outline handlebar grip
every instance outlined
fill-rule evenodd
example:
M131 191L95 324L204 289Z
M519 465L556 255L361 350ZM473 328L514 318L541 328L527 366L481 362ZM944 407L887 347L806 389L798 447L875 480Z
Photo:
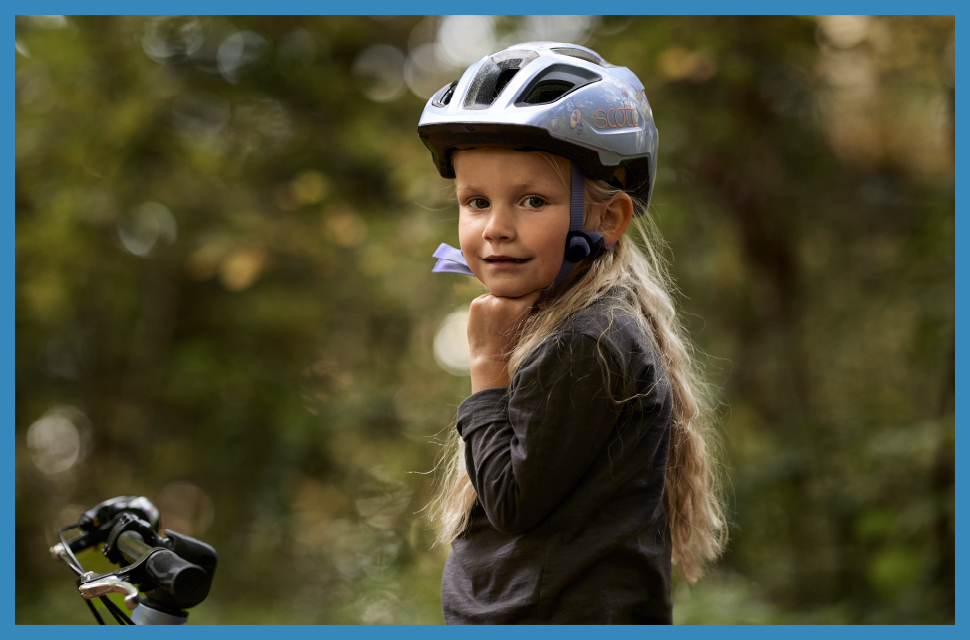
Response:
M144 567L147 578L172 595L184 609L203 602L209 592L211 581L209 573L201 567L185 560L172 551L151 546L145 543L139 534L133 531L125 531L118 536L117 543L118 549L129 562L135 562L147 555Z
M154 582L174 596L183 607L191 607L203 601L208 594L211 582L210 577L204 569L181 558L173 552L165 549L154 551L145 564L147 576Z

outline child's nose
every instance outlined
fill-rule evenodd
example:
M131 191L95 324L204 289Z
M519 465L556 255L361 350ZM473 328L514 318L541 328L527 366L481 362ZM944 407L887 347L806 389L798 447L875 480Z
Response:
M490 241L499 240L509 240L515 238L515 228L513 216L505 207L499 206L494 206L483 231L483 238Z

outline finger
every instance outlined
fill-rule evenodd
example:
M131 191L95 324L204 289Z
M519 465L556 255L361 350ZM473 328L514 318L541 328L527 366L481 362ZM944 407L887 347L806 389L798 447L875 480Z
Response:
M490 294L484 294L480 295L473 299L469 305L469 310L472 314L488 306L490 298L495 298Z

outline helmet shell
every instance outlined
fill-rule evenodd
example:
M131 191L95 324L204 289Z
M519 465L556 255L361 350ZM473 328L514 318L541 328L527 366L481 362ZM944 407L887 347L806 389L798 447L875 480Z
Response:
M649 201L656 173L655 164L659 135L642 84L628 68L612 66L590 49L568 43L521 43L472 63L457 81L445 86L429 99L419 122L418 134L429 149L441 176L455 178L452 157L456 150L492 146L548 151L572 160L588 178L609 180Z

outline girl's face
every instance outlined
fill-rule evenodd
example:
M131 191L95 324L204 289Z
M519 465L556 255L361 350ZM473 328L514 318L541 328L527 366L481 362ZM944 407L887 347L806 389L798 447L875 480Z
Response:
M459 235L461 248L469 267L494 296L519 297L550 286L562 265L570 218L570 162L562 157L540 153L497 148L462 151L455 163L458 202L460 206Z

